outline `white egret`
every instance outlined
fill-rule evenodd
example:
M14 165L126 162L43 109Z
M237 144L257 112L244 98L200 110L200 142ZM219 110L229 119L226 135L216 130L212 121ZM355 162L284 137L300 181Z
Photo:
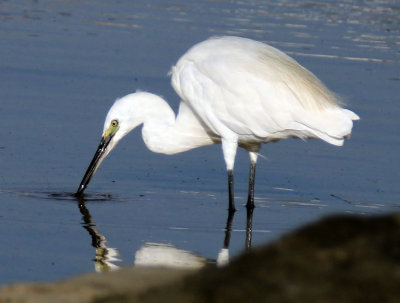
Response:
M349 137L353 124L352 120L359 120L358 116L351 111L341 107L341 101L314 75L286 54L266 44L245 38L227 36L212 38L197 44L188 50L171 69L172 85L178 95L182 99L177 117L166 101L159 96L145 92L137 92L116 100L106 116L102 139L95 155L80 184L76 194L81 195L102 161L121 139L137 126L143 124L142 135L146 146L153 152L168 154L173 154L216 143L221 143L228 175L229 210L234 211L233 173L235 156L238 146L248 151L250 156L250 171L247 207L254 208L254 182L257 157L262 143L274 142L286 138L318 138L334 145L341 146L345 138Z

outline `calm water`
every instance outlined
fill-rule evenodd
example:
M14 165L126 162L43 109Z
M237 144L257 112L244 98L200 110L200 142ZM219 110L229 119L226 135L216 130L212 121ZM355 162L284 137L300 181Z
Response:
M65 1L22 1L0 1L0 237L2 245L0 252L0 284L18 281L50 281L93 270L103 254L119 254L113 263L118 266L134 264L136 252L149 242L172 246L214 261L224 244L227 210L226 179L220 146L212 146L173 156L153 154L146 149L137 131L129 135L106 160L90 184L86 201L76 201L70 194L75 191L100 139L105 114L115 98L139 89L152 91L164 96L176 111L179 101L169 83L168 69L191 45L213 35L238 35L264 41L287 52L321 78L331 89L340 94L361 118L355 125L352 138L341 149L318 141L288 140L264 146L257 173L256 204L253 221L252 246L266 243L299 226L330 214L381 214L399 210L400 98L400 6L398 1L283 1L162 1ZM243 205L247 193L248 155L241 150L236 161L236 197L239 208L233 220L229 256L235 256L245 248L246 211Z

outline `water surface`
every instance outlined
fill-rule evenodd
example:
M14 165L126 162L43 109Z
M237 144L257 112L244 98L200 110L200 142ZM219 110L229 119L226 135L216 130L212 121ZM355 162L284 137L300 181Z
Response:
M227 206L226 175L220 146L211 146L172 156L153 154L146 149L137 131L127 136L103 164L89 186L84 201L77 201L73 196L99 141L105 114L115 98L140 89L163 95L176 111L180 101L169 84L168 70L188 47L212 35L239 35L266 42L285 51L317 75L362 118L355 125L352 137L341 149L318 141L288 140L264 146L257 170L256 185L256 207L253 218L252 245L257 246L271 241L297 227L331 214L351 214L376 215L399 210L400 98L400 6L396 1L269 1L121 1L110 3L106 1L31 1L0 1L0 235L2 242L0 284L22 281L50 281L110 266L101 256L107 255L115 266L135 264L135 253L152 243L173 247L212 262L216 260L226 241ZM229 250L230 258L238 254L246 247L246 212L243 206L247 193L248 155L240 150L235 167L235 186L238 209L232 223Z

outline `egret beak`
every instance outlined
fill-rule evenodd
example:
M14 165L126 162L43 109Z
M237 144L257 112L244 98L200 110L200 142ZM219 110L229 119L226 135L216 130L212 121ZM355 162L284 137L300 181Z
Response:
M83 178L75 195L77 196L81 196L89 183L92 177L96 172L98 168L102 162L115 145L115 143L110 143L117 130L111 129L111 125L110 127L104 134L102 138L95 154Z

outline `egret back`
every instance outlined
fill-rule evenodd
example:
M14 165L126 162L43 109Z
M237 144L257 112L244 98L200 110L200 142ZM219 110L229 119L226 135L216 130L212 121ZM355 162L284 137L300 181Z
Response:
M172 84L178 94L213 132L221 136L241 140L255 140L263 142L289 137L298 137L302 138L317 137L336 145L341 145L344 137L350 134L352 127L352 120L358 119L357 115L340 107L341 102L320 80L290 57L278 50L260 42L238 37L220 37L207 40L194 46L183 56L172 69Z

